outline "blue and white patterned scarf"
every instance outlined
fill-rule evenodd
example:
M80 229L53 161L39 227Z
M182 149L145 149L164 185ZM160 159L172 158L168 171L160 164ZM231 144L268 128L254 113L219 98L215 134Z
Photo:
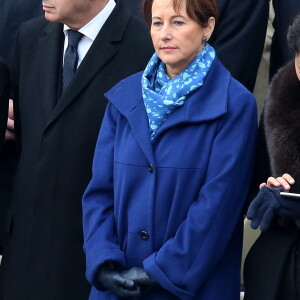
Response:
M142 76L142 93L149 121L151 140L154 137L160 127L166 120L171 113L178 107L184 104L187 95L203 85L204 80L210 68L215 57L215 49L208 44L207 43L204 47L189 65L178 75L171 80L166 73L165 64L161 61L156 53L151 58Z

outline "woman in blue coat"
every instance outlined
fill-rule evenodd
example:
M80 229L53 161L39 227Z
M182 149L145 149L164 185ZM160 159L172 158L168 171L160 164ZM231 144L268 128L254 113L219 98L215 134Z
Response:
M90 300L120 299L128 297L132 299L159 299L232 300L239 299L239 277L242 242L242 212L250 176L257 125L255 100L250 92L234 79L215 56L215 51L207 42L212 33L218 13L214 0L145 0L143 8L145 17L151 28L151 35L156 52L149 62L144 72L136 74L122 81L105 95L109 102L96 147L93 166L93 177L83 197L83 219L87 268L86 276L92 285Z

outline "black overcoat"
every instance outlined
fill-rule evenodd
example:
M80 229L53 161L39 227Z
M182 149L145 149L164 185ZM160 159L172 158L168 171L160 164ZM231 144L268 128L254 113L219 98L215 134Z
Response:
M85 261L83 249L81 197L91 177L92 159L100 125L106 104L103 94L124 77L144 69L153 51L148 29L126 12L126 8L118 4L104 25L78 69L73 80L63 95L59 98L59 87L64 34L62 24L46 22L43 17L29 21L21 27L17 41L17 63L14 72L14 92L16 127L20 158L12 194L12 207L7 224L8 235L4 247L0 278L0 300L83 300L88 298L90 287L85 279Z
M242 1L236 0L216 0L220 13L220 17L210 42L216 50L216 52L220 60L236 79L242 83L251 91L253 91L260 62L263 50L268 19L269 11L269 0L246 0Z
M0 58L0 152L2 147L4 139L4 136L6 128L7 118L8 108L9 90L9 86L10 80L8 68L4 61L3 61L1 57Z

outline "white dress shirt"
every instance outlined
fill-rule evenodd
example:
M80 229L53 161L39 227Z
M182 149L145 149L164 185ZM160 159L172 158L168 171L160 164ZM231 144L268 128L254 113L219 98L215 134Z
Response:
M77 69L80 64L94 41L99 32L110 15L114 8L116 4L114 0L109 0L106 6L89 22L77 31L83 34L83 36L78 45L78 62ZM68 45L68 29L71 29L66 25L64 25L64 32L65 36L64 47L64 55Z

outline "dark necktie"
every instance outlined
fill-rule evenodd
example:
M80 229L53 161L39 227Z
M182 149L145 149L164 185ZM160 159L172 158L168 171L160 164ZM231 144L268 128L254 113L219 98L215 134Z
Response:
M63 91L64 91L72 79L74 75L77 68L78 60L78 54L77 49L79 42L83 35L80 32L72 30L68 30L68 46L65 53L64 57L63 74Z

